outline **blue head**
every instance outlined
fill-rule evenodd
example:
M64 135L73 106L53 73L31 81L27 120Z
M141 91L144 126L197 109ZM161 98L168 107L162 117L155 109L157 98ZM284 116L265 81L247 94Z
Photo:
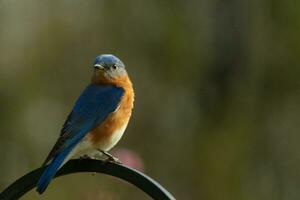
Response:
M94 63L94 78L95 76L97 77L109 79L114 79L118 78L127 74L125 68L125 66L121 60L115 56L111 54L103 54L98 56L97 56Z
M115 56L111 54L104 54L97 56L95 60L94 67L99 68L103 67L106 68L114 67L114 66L116 67L125 68L124 64L123 63L120 59Z

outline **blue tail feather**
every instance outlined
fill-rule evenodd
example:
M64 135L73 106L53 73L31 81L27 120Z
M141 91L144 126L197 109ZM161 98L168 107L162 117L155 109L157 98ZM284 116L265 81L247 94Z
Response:
M37 189L35 190L41 194L45 191L45 190L56 173L64 161L67 156L73 148L74 146L73 144L72 146L65 149L55 156L51 162L44 171L39 180L37 184Z

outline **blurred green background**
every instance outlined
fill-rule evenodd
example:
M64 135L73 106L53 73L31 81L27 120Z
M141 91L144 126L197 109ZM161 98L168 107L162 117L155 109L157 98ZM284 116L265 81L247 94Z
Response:
M144 0L134 1L76 1L0 0L0 131L1 173L0 186L1 190L26 173L40 166L57 138L61 127L75 100L89 81L95 56L104 53L112 53L123 59L134 85L136 95L135 108L128 129L116 148L134 153L140 157L146 173L158 181L179 199L232 200L300 199L300 147L299 143L300 109L300 11L300 1L288 0L232 0L148 1ZM22 199L80 199L84 200L148 199L143 193L125 182L105 175L77 174L54 180L44 195L40 197L33 190Z

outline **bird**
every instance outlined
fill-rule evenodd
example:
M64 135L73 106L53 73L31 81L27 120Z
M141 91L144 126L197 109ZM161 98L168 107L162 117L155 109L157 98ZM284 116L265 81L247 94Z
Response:
M134 98L134 92L132 84L122 61L117 57L111 54L103 54L96 57L93 67L93 71L91 81L81 94L76 101L61 130L58 139L42 165L45 168L36 185L36 191L41 194L45 191L55 174L66 162L72 158L85 157L92 158L99 154L107 156L109 161L119 161L108 152L121 138L126 128L132 113Z

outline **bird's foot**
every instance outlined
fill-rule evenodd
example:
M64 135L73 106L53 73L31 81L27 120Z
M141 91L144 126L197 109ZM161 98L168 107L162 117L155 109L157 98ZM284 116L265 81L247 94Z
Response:
M103 161L106 162L113 162L119 164L123 164L120 160L109 153L103 150L99 149L96 149L99 151L107 157L107 159Z
M80 156L79 159L81 160L88 159L92 159L90 156L85 154L85 155Z

